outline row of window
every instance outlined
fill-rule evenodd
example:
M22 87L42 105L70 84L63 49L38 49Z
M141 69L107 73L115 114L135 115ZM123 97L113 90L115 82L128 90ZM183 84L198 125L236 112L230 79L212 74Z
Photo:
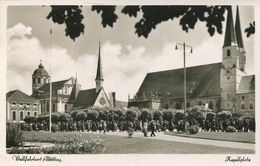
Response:
M209 107L207 108L214 109L214 106L213 101L209 101L209 103L204 103L201 101L196 101L196 103L195 101L196 105L203 106L201 105L206 105ZM181 102L176 102L174 108L177 109L182 109L183 103ZM169 105L171 105L173 108L173 103L175 102L171 101L170 104L167 103L163 106L163 108L168 109L169 107ZM186 104L186 108L188 108L192 106L190 102L187 102ZM217 108L217 105L216 106Z
M241 107L240 105L241 110L245 110L246 108L246 104L245 103L241 103ZM254 109L254 107L253 103L251 103L250 102L249 107L250 110Z
M244 95L239 98L242 100L246 99L246 95L245 97ZM228 100L232 97L230 97L230 93L227 93L227 98Z
M33 80L33 84L38 83L40 84L45 83L43 84L48 83L49 83L49 79L47 78L40 78L42 77L35 78L34 76Z
M33 112L33 114L30 113L32 112L28 112L26 113L28 114L24 115L24 113L22 110L20 113L20 119L19 120L23 120L25 116L31 116L37 116L37 112ZM12 114L12 120L18 120L17 115L16 111L13 111Z
M52 112L53 112L57 111L56 107L56 103L53 103L52 106ZM48 113L50 109L49 106L49 102L47 102L46 106L46 110ZM64 104L64 110L67 111L67 104ZM44 108L44 104L41 104L41 109L43 112Z
M33 106L35 109L37 106L37 104L21 103L14 103L13 101L12 106L14 107L15 106L24 107L28 107Z

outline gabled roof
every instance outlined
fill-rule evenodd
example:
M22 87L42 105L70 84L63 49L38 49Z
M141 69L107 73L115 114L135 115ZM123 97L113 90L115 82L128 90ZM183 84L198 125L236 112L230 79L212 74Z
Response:
M87 108L94 105L97 98L99 94L102 89L102 88L97 92L96 93L96 88L91 89L81 90L80 90L74 105L73 107L79 109Z
M9 91L6 95L6 100L11 101L26 102L37 102L38 100L30 96L19 90L12 90L14 91Z
M148 73L145 78L137 93L137 98L145 96L150 98L151 94L158 95L161 99L162 97L183 98L184 90L184 75L183 68L178 69L163 71L158 72ZM220 96L220 74L222 63L211 64L191 67L186 68L186 89L187 97L197 97Z
M246 76L243 76L241 79L239 86L238 92L237 92L238 94L245 93L255 92L255 75L250 75Z
M62 89L65 83L71 79L71 78L68 79L55 82L52 82L52 92L56 92L57 90ZM45 84L38 89L37 91L48 92L50 91L50 83L47 83Z

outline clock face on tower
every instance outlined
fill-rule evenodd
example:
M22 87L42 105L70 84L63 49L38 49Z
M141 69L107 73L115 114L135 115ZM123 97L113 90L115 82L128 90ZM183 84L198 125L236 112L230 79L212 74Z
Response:
M225 77L226 75L229 80L230 78L230 77L232 74L232 69L229 67L228 66L225 70Z
M102 105L106 104L106 102L104 98L105 97L101 97L99 101L100 104Z

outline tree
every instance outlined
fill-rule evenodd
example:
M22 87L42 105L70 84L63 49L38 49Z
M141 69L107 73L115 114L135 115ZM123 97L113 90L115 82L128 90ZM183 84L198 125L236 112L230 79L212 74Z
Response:
M168 110L163 111L163 120L165 120L169 122L172 122L174 119L174 111L170 109Z
M202 127L203 122L206 118L206 113L204 109L202 109L204 108L199 106L195 106L193 107L192 107L188 113L188 120L191 125L195 125L199 123Z
M223 120L223 121L231 119L232 115L229 111L222 111L218 113L217 114L217 118Z
M143 109L142 111L141 109L141 115L140 113L139 119L144 122L145 121L150 121L152 119L152 115L151 111L147 109Z
M108 111L105 109L103 109L99 111L98 118L100 120L105 120L106 121L108 117Z
M135 25L135 32L139 37L143 37L147 38L150 32L156 28L161 23L179 18L179 23L183 30L183 31L187 32L191 29L194 29L196 24L198 21L206 23L208 33L212 36L216 33L222 34L222 23L225 19L224 18L225 11L227 10L228 6L125 6L120 12L130 17L137 17L138 13L142 13L142 17L140 19ZM51 10L46 19L52 19L53 22L59 24L65 24L65 35L69 37L74 40L82 34L84 33L84 29L85 27L82 21L84 17L82 13L81 6L51 6ZM96 12L100 15L102 19L101 24L105 27L109 26L113 27L116 22L118 18L117 14L115 13L116 9L116 6L92 6L91 10ZM255 22L253 22L244 30L248 37L255 32Z
M78 113L77 111L76 117L76 121L83 121L87 118L87 114L83 111L79 111Z
M98 112L95 110L88 110L87 115L87 119L89 120L96 121L98 116Z
M37 121L37 117L30 116L26 116L23 120L27 123L33 123Z
M76 110L75 110L71 112L71 117L74 119L72 120L76 120L76 115L78 111Z
M134 122L132 121L136 120L137 116L138 118L138 113L133 109L130 108L130 109L126 111L126 120L130 122Z
M153 115L153 119L156 120L160 121L161 122L162 122L163 116L163 115L162 111L157 110L155 111L154 111Z
M60 114L58 113L52 113L51 116L51 120L53 123L57 123L59 120Z
M178 111L178 113L177 111L175 115L175 119L178 123L178 121L184 120L185 116L184 112L183 112Z
M115 117L114 117L116 121L120 121L124 120L124 112L121 108L117 108L115 111Z
M69 122L71 118L71 115L67 113L62 113L59 118L59 121L62 122Z

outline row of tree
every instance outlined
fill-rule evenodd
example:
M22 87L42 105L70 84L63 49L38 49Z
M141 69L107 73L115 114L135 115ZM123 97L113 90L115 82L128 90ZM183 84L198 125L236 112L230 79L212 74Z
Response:
M130 108L126 110L122 109L95 108L91 108L87 110L81 111L76 110L69 113L52 113L52 122L54 126L57 125L70 126L75 126L70 130L78 130L79 126L81 131L83 127L89 130L97 130L100 122L106 122L107 124L108 130L127 130L128 123L133 123L135 127L135 130L141 130L144 122L149 122L152 120L156 121L157 130L168 130L172 131L175 129L179 131L184 131L187 127L196 125L200 127L203 131L226 131L227 126L232 126L239 131L255 131L255 117L244 117L240 115L236 114L232 115L229 111L224 111L217 113L213 112L209 109L207 109L203 106L196 106L191 108L185 113L183 111L170 109L166 110L152 110L146 109ZM49 114L44 115L40 115L39 117L32 117L28 116L23 120L28 124L41 124L41 126L46 126L45 129L48 128L49 118Z

